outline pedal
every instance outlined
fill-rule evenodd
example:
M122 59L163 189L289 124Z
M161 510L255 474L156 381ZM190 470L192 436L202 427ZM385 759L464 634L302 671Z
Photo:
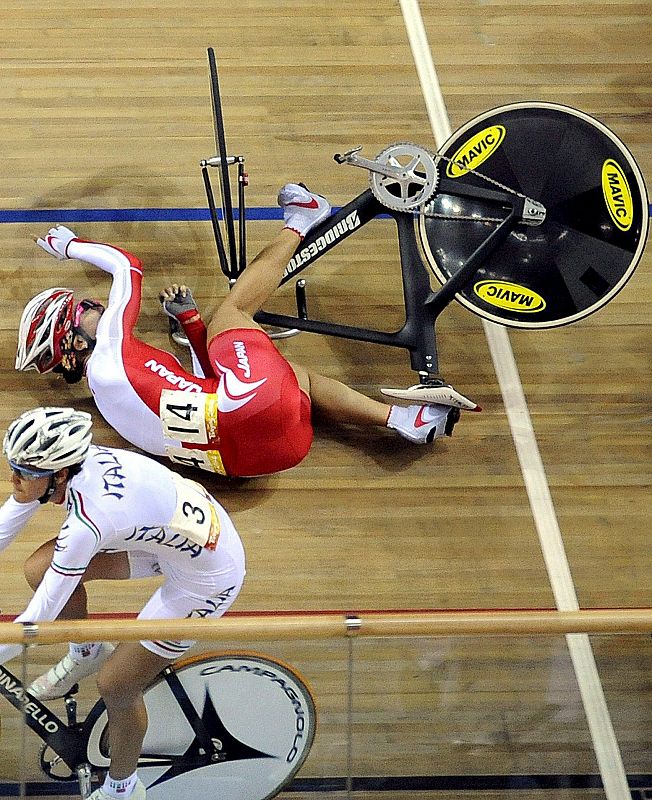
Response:
M81 798L89 798L92 792L92 772L90 764L86 763L77 766L75 771L77 775Z
M335 161L339 164L347 163L353 160L352 157L353 156L362 150L362 144L342 154L336 153L333 157Z
M379 389L383 395L412 402L447 405L458 409L478 412L482 410L478 404L463 395L448 384L433 385L419 384L403 389L383 388Z

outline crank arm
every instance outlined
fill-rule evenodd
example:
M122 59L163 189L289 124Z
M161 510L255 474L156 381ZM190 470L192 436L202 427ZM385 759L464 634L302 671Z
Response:
M337 163L341 164L345 163L354 166L395 179L397 182L405 177L405 172L399 167L393 167L385 164L381 164L377 161L364 158L356 155L363 147L359 146L343 154L335 154L334 159Z

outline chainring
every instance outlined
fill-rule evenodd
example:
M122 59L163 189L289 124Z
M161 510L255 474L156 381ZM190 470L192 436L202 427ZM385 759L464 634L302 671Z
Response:
M378 201L389 209L404 212L421 207L434 195L438 182L437 156L424 148L409 142L399 142L389 146L379 153L374 161L401 171L399 175L390 177L370 170L370 189Z
M74 772L63 760L49 744L43 744L40 749L39 754L40 765L43 772L51 779L57 781L68 781L73 780L77 777Z

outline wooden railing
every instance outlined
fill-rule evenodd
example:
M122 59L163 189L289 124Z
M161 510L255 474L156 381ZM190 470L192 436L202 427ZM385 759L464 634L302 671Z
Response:
M542 635L557 635L574 633L613 634L652 633L652 608L626 609L582 610L570 612L546 611L470 611L411 613L380 613L368 612L358 615L281 614L277 616L227 617L214 620L200 619L178 620L92 620L62 621L33 624L0 623L0 642L15 644L48 644L70 641L128 641L166 638L222 641L237 640L290 640L335 639L351 636L385 637L389 636Z

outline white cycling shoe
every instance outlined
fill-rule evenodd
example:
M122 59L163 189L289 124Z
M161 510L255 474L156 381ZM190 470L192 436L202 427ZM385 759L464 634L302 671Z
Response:
M310 230L331 214L331 207L328 201L322 196L311 192L302 184L289 183L283 186L278 194L277 201L283 210L285 227L295 232L303 239Z
M146 800L146 790L144 784L138 779L131 794L125 800ZM115 798L104 791L103 787L101 787L94 791L88 798L88 800L115 800Z
M403 437L416 444L428 444L444 436L452 436L455 425L459 420L461 412L458 408L439 404L423 404L425 405L392 406L388 417L387 426L396 431Z
M481 407L476 403L463 395L448 384L444 384L433 386L419 384L403 389L381 388L381 393L387 396L419 403L446 405L463 410L476 411L481 411Z
M97 655L93 658L86 658L76 661L68 654L57 664L46 673L38 678L26 689L32 696L40 700L50 700L62 697L77 683L84 678L97 672L114 651L114 646L108 643L102 643Z

